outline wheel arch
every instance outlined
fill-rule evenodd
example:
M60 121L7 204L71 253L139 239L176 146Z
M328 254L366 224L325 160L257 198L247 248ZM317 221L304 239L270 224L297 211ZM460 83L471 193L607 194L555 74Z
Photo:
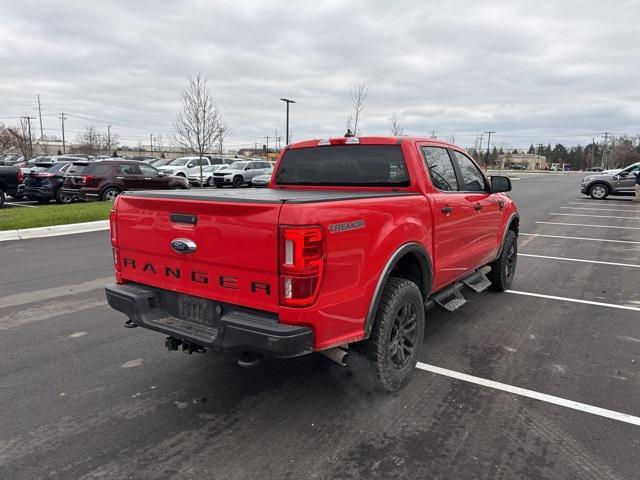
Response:
M520 218L518 213L514 212L509 218L505 225L500 245L496 258L500 257L501 254L504 247L505 242L508 231L513 231L518 238L519 234L519 226Z
M425 248L418 243L410 242L399 247L391 256L385 265L380 275L372 297L364 328L365 338L369 337L372 329L376 314L382 295L383 291L391 276L395 276L413 281L419 288L423 296L423 300L427 299L431 290L433 269L431 260Z

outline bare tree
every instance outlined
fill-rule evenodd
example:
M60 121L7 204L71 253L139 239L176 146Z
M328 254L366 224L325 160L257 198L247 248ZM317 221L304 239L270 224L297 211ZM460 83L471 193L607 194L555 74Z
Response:
M361 116L368 94L369 88L364 84L357 84L351 92L351 102L354 113L347 118L347 124L349 127L352 123L353 128L352 131L354 135L359 135L358 127L360 122Z
M215 102L214 97L207 85L207 80L199 73L194 77L188 77L187 85L182 91L182 111L178 112L174 125L176 133L174 139L175 143L179 146L187 149L196 154L202 159L204 153L212 148L219 136L222 122L220 111ZM200 185L203 185L203 167L201 163L200 168Z
M96 155L102 153L103 141L102 136L92 124L91 126L86 127L84 132L78 134L76 141L76 149L81 152L90 155Z
M4 124L0 124L0 151L4 152L10 148L14 143L13 135L11 133L8 128L6 128Z
M394 112L391 117L391 132L393 136L403 136L404 134L404 127L402 127L397 118L397 116L395 112Z
M219 147L219 153L221 157L223 154L223 143L225 138L231 133L231 129L229 124L225 121L221 121L219 127L218 135Z
M12 136L12 139L15 149L19 150L27 161L32 155L33 136L30 137L30 133L28 122L25 118L21 118L20 123L16 127L7 129ZM33 135L32 131L31 135Z

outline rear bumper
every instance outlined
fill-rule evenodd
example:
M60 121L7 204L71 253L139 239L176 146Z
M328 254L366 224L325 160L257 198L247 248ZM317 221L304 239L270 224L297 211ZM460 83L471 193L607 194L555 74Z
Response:
M183 320L169 314L166 307L168 302L164 296L165 293L174 295L174 293L137 284L109 284L105 288L108 303L114 309L127 315L132 322L139 326L160 332L175 338L218 350L233 352L252 351L278 357L293 357L313 352L314 339L312 330L307 327L280 324L273 316L256 311L236 309L229 305L218 304L215 309L221 312L214 322L207 324Z
M84 200L99 200L99 190L90 190L67 188L60 188L63 195L69 196L75 199Z
M23 192L27 197L42 198L53 198L55 194L51 188L37 187L25 187Z

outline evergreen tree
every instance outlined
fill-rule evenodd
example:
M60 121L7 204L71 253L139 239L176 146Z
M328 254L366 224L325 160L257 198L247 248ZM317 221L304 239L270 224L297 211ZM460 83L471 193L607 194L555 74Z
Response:
M531 144L528 151L526 152L529 154L536 154L535 149L533 144Z

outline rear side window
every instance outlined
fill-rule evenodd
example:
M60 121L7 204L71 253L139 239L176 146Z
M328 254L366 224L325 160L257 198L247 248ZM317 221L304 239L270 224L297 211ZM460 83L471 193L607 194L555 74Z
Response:
M278 168L275 183L279 185L359 186L383 186L404 187L409 186L409 178L401 147L397 145L335 145L319 147L286 150Z
M454 191L458 190L458 184L454 167L446 149L439 147L422 147L425 162L432 182L435 187L442 191Z
M95 162L97 163L92 163L88 165L83 169L82 174L89 174L99 176L104 176L108 175L111 170L111 165L109 164Z
M485 180L483 175L475 164L465 155L457 151L452 151L460 168L464 184L461 190L466 191L485 191Z

